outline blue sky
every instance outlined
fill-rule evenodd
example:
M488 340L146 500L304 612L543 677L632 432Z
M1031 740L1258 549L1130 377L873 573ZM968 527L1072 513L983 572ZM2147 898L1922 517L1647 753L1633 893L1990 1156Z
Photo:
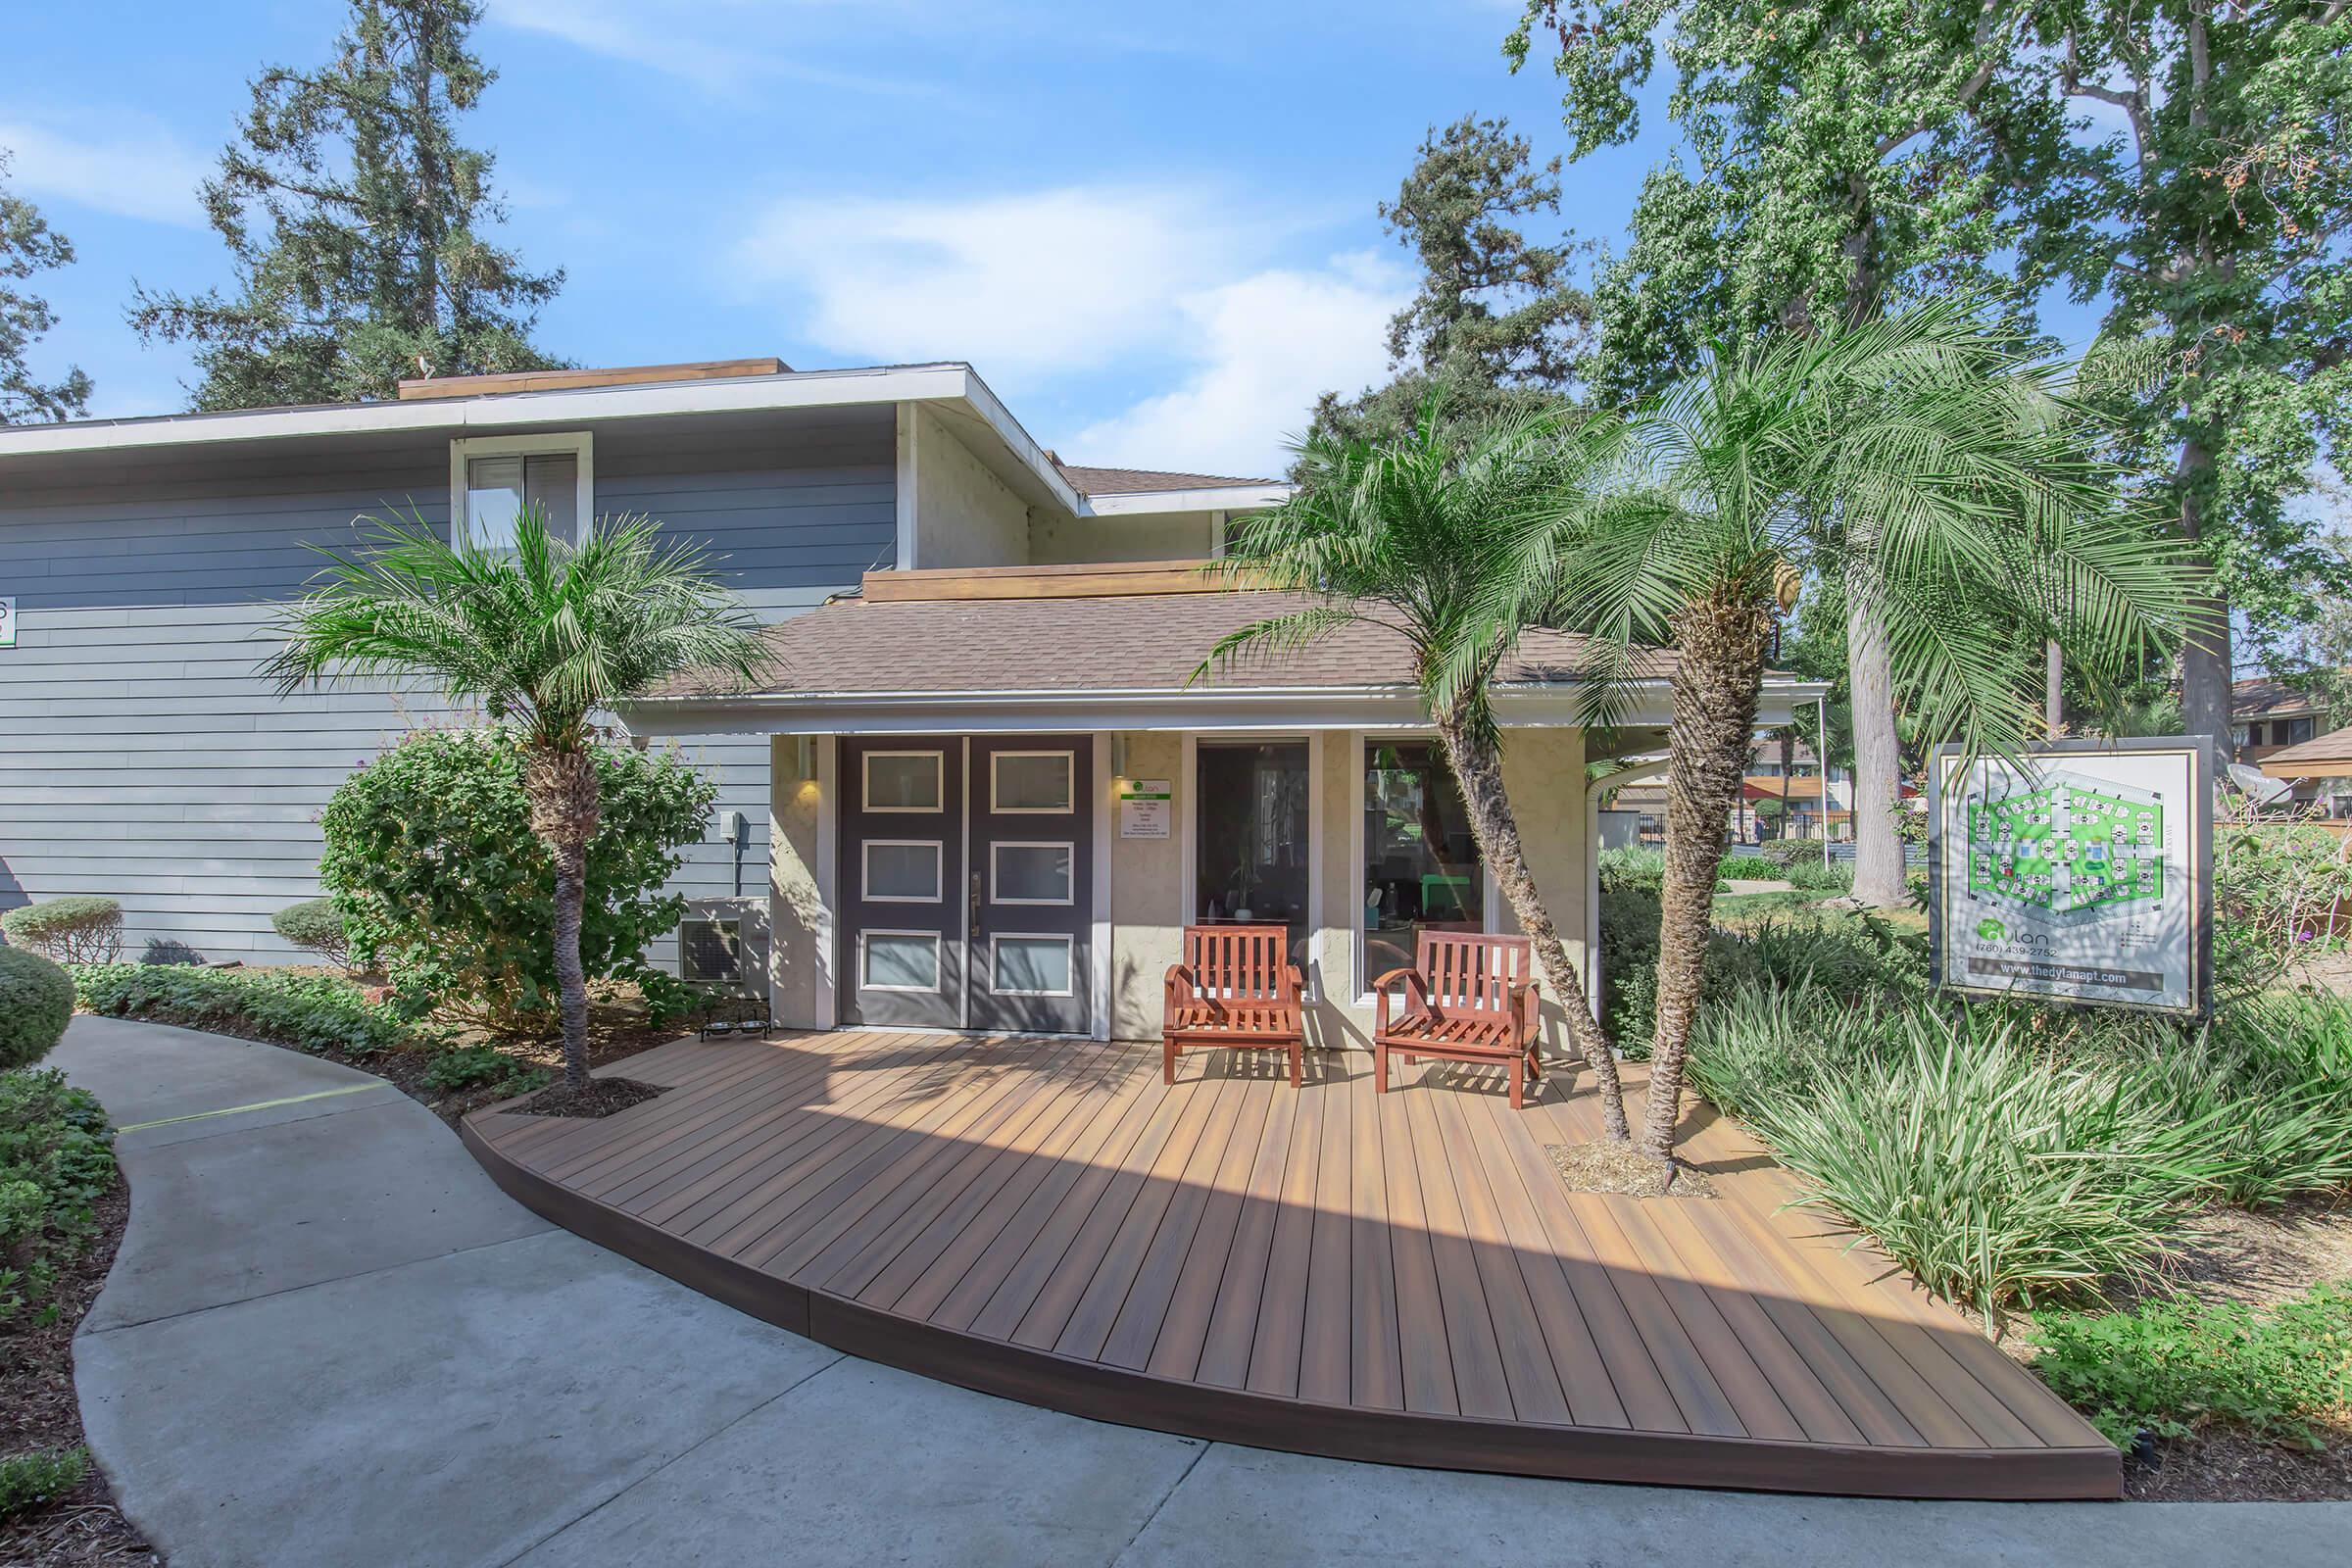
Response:
M1565 150L1547 65L1509 76L1497 47L1517 9L1509 0L1199 0L1154 7L1009 0L491 0L475 48L502 74L465 134L497 154L513 242L530 265L568 272L539 333L549 350L591 366L777 353L797 368L969 359L1035 435L1073 462L1270 473L1317 389L1358 387L1384 373L1383 323L1412 285L1405 253L1381 231L1374 205L1394 192L1425 128L1468 112L1505 116L1545 154ZM143 346L122 321L132 281L183 289L226 281L223 248L199 218L193 193L249 99L245 81L263 63L321 60L344 11L331 0L78 1L14 17L0 138L16 155L15 182L79 249L75 268L37 280L62 321L37 351L38 369L77 363L97 379L92 413L117 416L184 407L185 352ZM1645 170L1671 146L1655 93L1642 141L1568 167L1562 222L1616 243Z

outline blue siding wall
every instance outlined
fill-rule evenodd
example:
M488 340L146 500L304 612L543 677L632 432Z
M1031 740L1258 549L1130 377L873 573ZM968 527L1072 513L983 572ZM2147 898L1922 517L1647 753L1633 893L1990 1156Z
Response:
M72 893L109 894L123 903L129 955L281 961L297 957L269 929L271 911L317 893L318 812L349 769L414 726L453 717L427 697L377 686L341 685L280 698L258 676L274 612L319 565L314 546L347 551L359 543L354 517L397 509L447 523L448 445L412 435L128 462L111 457L0 462L0 591L19 600L20 645L0 651L0 907ZM596 503L599 513L645 512L710 544L732 585L763 619L783 618L889 562L894 532L892 414L876 409L597 427ZM720 783L719 812L742 810L753 831L741 862L747 908L764 909L767 752L765 740L739 736L685 744ZM713 842L692 849L676 884L702 906L733 896L735 851Z

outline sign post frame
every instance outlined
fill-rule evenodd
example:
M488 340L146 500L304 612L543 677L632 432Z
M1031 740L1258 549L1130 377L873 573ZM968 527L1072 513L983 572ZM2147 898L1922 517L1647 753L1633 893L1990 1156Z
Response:
M1930 755L1928 772L1928 854L1931 985L1939 990L1977 998L2021 998L2055 1006L2107 1007L2201 1020L2211 1017L2213 914L2212 886L2215 747L2203 736L2056 740L2030 748L2021 759L2011 760L1950 744L1938 745ZM2186 765L2188 799L2181 804L2189 814L2182 837L2186 852L2188 1006L2178 1006L2106 998L2069 997L2032 989L1972 986L1953 977L1949 947L1955 939L1950 889L1945 882L1948 774L1961 762L2063 763L2066 760L2120 755L2183 758Z

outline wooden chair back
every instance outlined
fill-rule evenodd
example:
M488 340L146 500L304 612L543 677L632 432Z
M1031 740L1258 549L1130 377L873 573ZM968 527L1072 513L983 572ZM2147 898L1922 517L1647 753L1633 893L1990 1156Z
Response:
M1424 928L1418 935L1415 967L1428 984L1431 1007L1441 1015L1458 1018L1477 1016L1507 1018L1513 1013L1511 987L1529 980L1533 973L1531 947L1527 937L1454 932Z
M1287 927L1279 924L1186 926L1183 936L1184 960L1204 996L1249 1002L1291 1002L1297 1000L1291 984Z

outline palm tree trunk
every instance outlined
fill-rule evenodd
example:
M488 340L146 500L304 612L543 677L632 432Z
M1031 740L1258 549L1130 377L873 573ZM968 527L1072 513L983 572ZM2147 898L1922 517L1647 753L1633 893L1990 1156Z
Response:
M530 804L533 832L549 848L555 868L554 965L558 979L566 1085L579 1089L589 1082L587 995L580 943L584 912L587 847L599 824L599 783L593 755L586 751L560 751L534 746L523 754L523 782Z
M1892 907L1905 903L1902 843L1898 831L1900 745L1895 723L1891 659L1883 622L1863 569L1849 567L1846 600L1849 682L1855 750L1851 820L1856 844L1854 899L1867 907Z
M1616 1060L1529 868L1522 840L1502 782L1499 754L1490 732L1482 734L1456 711L1434 714L1441 742L1460 789L1483 858L1525 934L1545 980L1561 1000L1571 1040L1592 1069L1601 1096L1604 1120L1610 1140L1621 1143L1631 1138Z
M1771 618L1764 607L1738 597L1721 596L1689 605L1673 620L1678 661L1672 684L1672 719L1664 879L1652 1056L1641 1153L1663 1162L1673 1157L1688 1046L1701 993L1716 877L1730 812L1740 797L1754 725Z

